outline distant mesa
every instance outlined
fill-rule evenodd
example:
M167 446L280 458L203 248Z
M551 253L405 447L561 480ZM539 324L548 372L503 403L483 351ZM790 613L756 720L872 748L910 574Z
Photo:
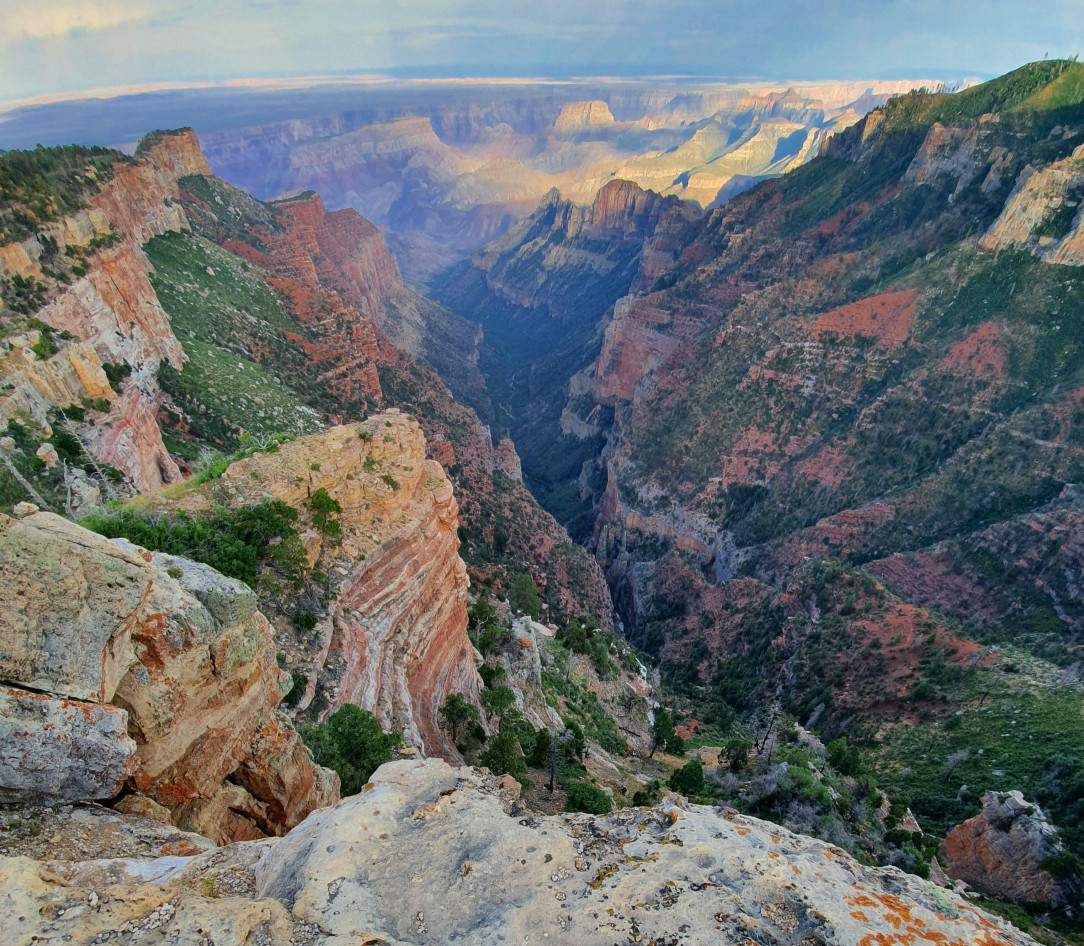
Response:
M577 128L595 125L604 125L613 124L615 120L606 102L598 100L565 103L553 126L559 129Z

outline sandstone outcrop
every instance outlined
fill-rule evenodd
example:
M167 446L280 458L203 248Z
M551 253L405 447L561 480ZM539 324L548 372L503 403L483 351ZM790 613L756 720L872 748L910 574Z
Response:
M0 596L7 602L9 619L0 629L0 680L4 681L0 793L6 801L56 802L113 798L121 788L133 788L172 812L172 818L220 842L285 832L316 807L334 803L338 796L337 776L315 766L291 724L276 712L281 693L273 636L248 587L189 560L145 551L122 540L110 541L50 513L33 512L21 519L0 518ZM215 808L214 801L225 791L231 804Z
M607 816L526 816L496 777L429 760L391 762L380 768L361 794L314 814L284 838L242 844L185 858L53 862L47 867L26 857L0 859L0 921L21 946L36 939L88 944L132 931L151 942L213 941L219 946L265 941L424 943L553 942L605 946L618 942L828 942L849 946L929 941L951 946L1031 946L1032 940L1001 919L986 914L954 894L900 871L863 867L841 849L726 810L692 805L670 793L657 808L626 809Z
M392 409L357 425L342 426L283 445L275 454L257 455L232 464L219 481L191 491L179 502L182 508L203 512L224 489L231 505L250 505L274 498L300 510L311 562L331 577L332 600L322 628L320 645L310 658L308 691L300 706L306 709L319 686L326 701L323 718L348 702L373 712L386 729L405 734L407 742L455 760L459 755L440 725L439 709L450 692L460 692L476 704L481 684L475 666L475 652L466 634L467 569L458 554L457 503L441 465L425 458L425 438L416 420ZM322 488L343 510L335 516L342 534L333 538L314 523L310 498Z
M114 706L89 704L0 685L0 802L17 802L46 805L98 798L111 798L119 792L135 767L135 744L127 735L128 713Z
M1033 902L1056 908L1067 903L1068 891L1041 866L1044 859L1062 850L1056 829L1048 822L1038 806L1028 803L1018 791L1005 792L988 792L983 796L981 813L959 825L950 832L941 846L939 855L944 871L954 879L961 880L988 896L1019 902Z
M1084 145L1080 145L1071 156L1037 171L1029 165L1021 174L1013 191L998 218L982 237L979 244L982 249L992 251L1015 246L1026 249L1048 262L1079 266L1084 264L1084 216L1079 212L1084 195Z
M614 123L614 117L605 101L597 100L574 102L563 105L560 112L554 122L554 127L558 129L575 129L595 125L605 125Z

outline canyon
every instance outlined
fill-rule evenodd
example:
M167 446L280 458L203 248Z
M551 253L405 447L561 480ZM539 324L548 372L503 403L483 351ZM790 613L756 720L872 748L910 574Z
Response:
M757 932L784 942L890 942L924 934L948 942L1028 942L957 895L968 887L1004 901L1045 902L1045 921L1076 922L1074 866L1081 849L1081 481L1080 66L1046 61L959 93L916 92L881 103L873 91L745 90L686 98L607 94L497 103L490 112L346 115L210 135L206 161L192 130L150 134L131 157L89 154L78 206L3 247L3 501L1 576L18 619L1 666L4 801L54 805L121 796L114 811L230 845L210 858L184 847L185 862L15 863L25 912L74 936L202 924L312 940L353 930L396 941L551 932L587 942ZM294 523L262 549L249 587L194 560L89 533L58 513L181 525L272 508ZM336 775L314 763L293 726L322 726L355 705L406 744L353 798L336 804ZM607 815L554 814L572 795L453 765L493 758L502 737L519 759L532 754L537 725L582 748L576 778ZM511 895L495 893L508 877L450 838L467 831L504 867L512 849L529 854ZM252 196L210 172L232 159L234 178L257 153L266 176ZM76 904L102 876L121 887L86 921ZM457 735L441 711L457 693L479 715ZM439 862L450 880L417 897L401 891ZM666 793L699 773L709 808ZM231 873L229 897L195 897L192 886ZM179 841L142 825L140 855ZM70 589L71 611L46 607L49 586ZM608 175L587 173L604 150L625 162ZM688 746L654 730L673 711ZM747 816L750 812L839 844L818 843ZM147 909L118 905L148 880ZM63 901L80 926L33 905ZM679 899L693 932L670 929ZM393 879L369 868L382 857L399 865Z
M831 134L847 127L890 96L936 82L915 80L811 84L786 88L765 83L576 82L518 84L456 82L354 90L323 89L317 104L300 113L289 96L255 96L235 106L227 96L184 110L196 128L215 173L258 198L272 199L312 189L334 209L352 207L387 233L411 283L420 284L504 232L532 210L552 187L580 205L588 205L606 182L619 178L708 207L766 178L781 174L811 158ZM34 141L46 140L35 121L49 121L47 109L10 115L5 130L12 136L36 134ZM127 151L135 141L101 115L89 138ZM128 124L143 105L137 96L115 110L120 127Z

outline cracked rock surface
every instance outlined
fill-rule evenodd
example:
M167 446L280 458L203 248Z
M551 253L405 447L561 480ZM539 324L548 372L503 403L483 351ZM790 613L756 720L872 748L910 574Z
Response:
M14 942L97 942L99 937L149 943L343 943L424 944L465 943L671 944L732 943L886 946L920 943L1004 946L1034 942L1014 928L926 881L895 870L864 868L838 848L723 809L691 805L671 794L656 808L625 809L609 815L528 816L495 776L432 759L395 761L382 766L361 794L314 813L283 838L240 843L190 857L128 858L56 865L22 858L0 859L0 928L15 932Z

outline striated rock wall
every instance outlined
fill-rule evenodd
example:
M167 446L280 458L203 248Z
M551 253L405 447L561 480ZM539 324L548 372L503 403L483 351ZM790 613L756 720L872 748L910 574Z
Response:
M254 456L230 465L219 483L191 492L181 506L197 512L210 506L212 491L225 489L232 504L247 505L274 498L299 509L310 561L331 576L332 597L320 647L308 669L310 684L301 708L309 706L318 685L326 700L323 718L349 702L375 713L386 729L397 731L428 753L458 759L458 754L440 726L439 708L450 692L459 692L477 704L480 686L474 650L466 634L467 569L458 554L458 505L441 466L425 457L425 437L416 421L393 408L358 425L340 426L282 446L276 454ZM341 506L341 536L334 540L313 523L310 496L322 488Z
M88 366L71 383L49 387L26 375L4 380L14 385L0 402L0 417L9 417L14 409L23 408L42 426L47 409L104 397L114 404L109 417L95 429L86 431L88 445L99 462L115 465L140 492L177 480L180 472L163 445L154 417L158 405L157 366L161 361L180 369L186 356L149 281L150 265L141 247L150 237L189 226L179 202L179 176L210 173L192 129L157 135L133 164L118 164L112 177L89 200L89 205L44 228L43 234L56 240L60 252L70 248L89 253L85 274L67 285L45 283L49 291L46 304L34 315L59 333L69 332L75 342L57 341L61 350L48 361L54 375L68 374L77 360ZM35 238L0 249L0 274L13 271L44 279L38 260L43 244ZM101 390L101 363L126 363L134 372L123 398L115 399L107 385ZM83 349L73 356L69 348L90 346L99 362L94 366Z
M123 789L134 790L169 809L173 820L221 842L285 832L317 807L334 803L338 796L337 776L315 766L289 721L276 713L285 676L277 667L271 626L257 609L255 596L245 585L185 559L148 552L122 540L110 541L50 513L37 512L17 520L0 516L0 596L12 606L0 630L0 679L3 683L4 721L0 726L0 797L7 801L51 803L111 798Z
M843 946L929 942L950 946L1034 946L1034 941L1001 918L986 914L961 897L899 870L866 868L841 849L727 809L693 805L669 792L658 807L625 809L609 815L526 816L507 780L432 760L389 762L377 771L363 793L315 814L284 838L180 858L51 862L50 869L28 858L0 858L0 921L26 942L62 940L79 946L116 938L121 929L178 942L214 942L219 946L257 942L497 943L546 941L597 946L628 942L834 943Z
M292 220L291 235L298 253L308 257L306 268L311 267L312 282L334 290L377 324L381 323L385 299L392 290L403 287L398 268L380 231L356 211L346 209L328 213L320 195L311 194L274 204Z

